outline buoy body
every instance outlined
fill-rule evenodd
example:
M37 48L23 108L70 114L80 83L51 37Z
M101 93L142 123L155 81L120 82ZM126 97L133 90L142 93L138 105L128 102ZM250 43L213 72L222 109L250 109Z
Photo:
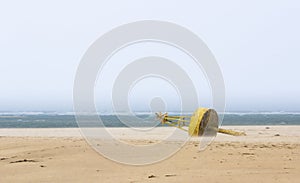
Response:
M219 128L219 120L217 112L213 109L207 108L198 108L193 114L192 116L168 116L168 113L156 113L157 117L161 122L163 124L165 124L171 126L176 127L182 130L187 131L190 136L203 137L201 136L208 137L214 137L219 133L217 132L236 136L247 135L243 132L237 132L233 130ZM185 128L188 123L188 129Z
M190 121L189 128L188 132L190 136L204 136L202 135L209 136L215 136L218 131L218 126L219 124L217 112L215 110L207 108L198 108L193 114L191 117Z

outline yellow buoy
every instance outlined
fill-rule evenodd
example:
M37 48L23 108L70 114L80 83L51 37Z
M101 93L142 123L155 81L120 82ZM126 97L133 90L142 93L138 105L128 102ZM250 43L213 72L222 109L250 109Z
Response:
M217 112L213 109L205 108L198 108L193 114L192 116L169 116L168 113L156 113L157 117L161 122L163 124L167 124L167 125L176 127L185 131L187 131L190 136L216 136L217 132L231 135L238 136L245 135L245 133L243 132L239 132L227 129L222 129L218 127L219 125L219 121ZM184 128L188 125L188 129Z

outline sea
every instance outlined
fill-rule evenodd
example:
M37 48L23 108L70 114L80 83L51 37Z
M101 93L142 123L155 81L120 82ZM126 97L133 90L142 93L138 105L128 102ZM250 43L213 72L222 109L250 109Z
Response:
M56 112L0 112L0 128L76 128L79 126L76 120L76 118L73 112L62 113ZM223 114L223 120L219 121L222 126L231 125L300 125L300 112L227 112ZM130 126L145 127L162 126L155 117L154 115L143 113L139 114L136 114L136 116L132 116L124 114L120 114L116 115L108 114L98 115L102 122L105 127L127 127L129 123L124 123L122 119L126 119L126 121L130 121ZM87 122L87 126L97 126L98 121L93 121L94 117L89 119L89 115L86 115L85 118ZM168 115L177 115L175 112Z

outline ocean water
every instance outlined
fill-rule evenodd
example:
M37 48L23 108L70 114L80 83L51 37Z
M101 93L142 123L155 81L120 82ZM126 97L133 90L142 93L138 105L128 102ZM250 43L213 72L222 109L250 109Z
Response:
M78 127L75 116L73 114L63 113L65 114L56 113L36 112L31 113L0 113L0 128L74 128ZM292 113L281 112L277 113L225 113L222 125L300 125L300 113ZM130 122L130 126L142 127L161 126L154 116L142 114L137 116L139 118L123 115L121 116L128 122ZM106 127L126 127L127 125L123 123L119 120L117 116L113 115L105 115L100 117ZM93 121L88 115L84 117L86 121L85 126L99 126L97 122Z

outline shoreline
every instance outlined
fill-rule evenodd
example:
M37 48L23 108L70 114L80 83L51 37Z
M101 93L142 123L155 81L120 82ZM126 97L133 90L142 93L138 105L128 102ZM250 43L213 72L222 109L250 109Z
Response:
M274 126L269 125L267 126L222 126L222 128L245 132L247 136L232 136L218 133L214 141L235 141L242 142L240 141L251 142L257 142L261 141L266 142L280 142L278 141L287 142L300 142L300 125L296 125ZM159 127L151 129L147 128L135 129L114 127L112 128L84 128L94 133L106 133L110 134L115 138L119 139L123 139L160 140L164 140L168 135L173 134L175 130L179 131L181 136L179 139L185 138L189 138L186 132L178 130L177 128L171 127ZM0 128L0 137L66 137L83 138L80 128L6 128ZM98 138L106 140L107 136L99 136ZM189 139L193 141L193 138Z

